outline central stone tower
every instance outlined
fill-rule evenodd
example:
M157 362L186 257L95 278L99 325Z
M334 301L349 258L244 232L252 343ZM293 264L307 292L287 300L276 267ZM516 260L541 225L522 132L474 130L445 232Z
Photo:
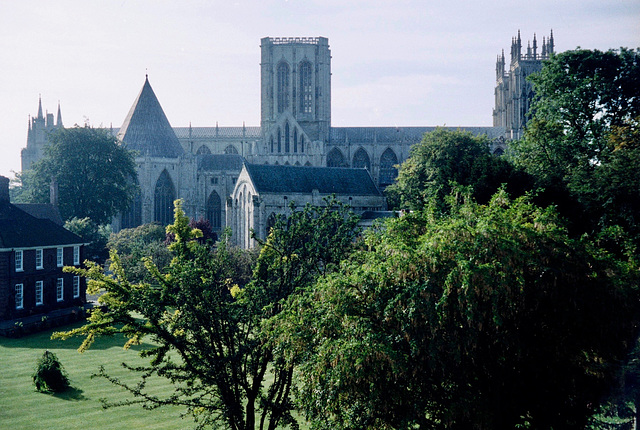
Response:
M295 125L299 126L309 140L325 142L329 139L331 123L331 56L327 37L314 37L276 38L266 37L261 40L261 126L266 143L274 134L274 127L281 127L282 133L288 120L291 134ZM293 136L281 136L281 149L283 153L283 139L293 139Z

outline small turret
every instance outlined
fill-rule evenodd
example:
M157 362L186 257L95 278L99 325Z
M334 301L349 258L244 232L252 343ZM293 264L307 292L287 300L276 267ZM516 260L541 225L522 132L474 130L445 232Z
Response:
M536 58L537 58L537 44L536 35L534 32L533 45L533 57Z
M504 75L505 67L505 61L504 50L503 48L502 53L502 54L497 56L496 69L496 81L500 80Z
M553 54L554 52L554 45L553 30L551 30L550 36L548 40L548 45L547 50L548 55Z

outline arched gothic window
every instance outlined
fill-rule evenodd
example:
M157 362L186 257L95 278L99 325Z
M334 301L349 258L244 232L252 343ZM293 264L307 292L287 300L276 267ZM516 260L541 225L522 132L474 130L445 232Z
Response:
M381 156L380 161L380 166L379 185L382 187L392 184L397 176L398 172L395 166L398 165L398 159L396 155L391 148L387 148Z
M282 151L282 133L280 128L278 128L277 141L277 147L278 151L276 152L281 153Z
M272 228L275 227L276 221L277 220L276 215L273 211L268 217L266 223L266 236L264 237L268 236Z
M196 152L197 155L204 155L211 154L211 151L208 146L204 145L201 145Z
M122 213L121 220L121 229L130 228L134 228L142 224L142 196L139 190L135 195L128 211Z
M221 199L218 193L214 190L212 191L207 200L206 207L206 218L210 223L213 231L220 231L222 226L221 223L221 216L222 210Z
M345 158L340 150L334 147L327 155L327 167L347 167L347 162L346 164Z
M162 225L167 225L173 223L173 203L176 198L175 188L171 179L167 171L163 170L156 183L154 194L154 220Z
M305 142L304 135L301 135L300 138L300 152L302 152L303 154L304 150Z
M293 145L294 153L297 153L298 151L298 135L297 128L294 128L293 141Z
M278 113L281 113L287 110L289 106L289 79L290 69L288 64L283 61L277 67L277 99Z
M285 122L285 133L284 137L285 147L285 153L289 153L290 151L290 129L288 121L286 124Z
M274 139L272 135L270 138L270 152L273 153L274 151Z
M238 154L238 151L234 145L229 145L225 148L224 153L227 154Z
M313 97L312 70L312 65L307 61L301 62L299 67L300 87L300 112L304 114L312 113Z
M371 166L370 159L367 153L363 148L359 148L355 153L353 159L352 168L364 168L370 170Z

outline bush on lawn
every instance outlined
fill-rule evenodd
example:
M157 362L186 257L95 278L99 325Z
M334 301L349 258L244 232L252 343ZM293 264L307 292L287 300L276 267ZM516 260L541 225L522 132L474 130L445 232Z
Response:
M33 375L33 380L37 391L42 392L64 392L69 386L69 381L67 373L55 354L47 350L39 360L38 360L35 372Z

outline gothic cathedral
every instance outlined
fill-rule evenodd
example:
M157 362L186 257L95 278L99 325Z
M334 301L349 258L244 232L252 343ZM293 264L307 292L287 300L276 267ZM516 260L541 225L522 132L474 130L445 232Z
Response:
M385 201L381 191L395 179L398 165L408 158L412 146L420 141L424 133L437 127L331 127L331 55L328 39L323 37L268 38L261 39L261 126L217 127L171 127L147 77L120 129L111 130L130 149L135 151L140 190L130 211L114 219L112 227L117 230L152 222L167 224L172 221L174 199L182 199L186 214L193 218L206 218L217 232L228 226L233 230L236 243L244 247L254 246L249 233L252 229L263 238L276 214L286 212L289 202L320 204L324 196L333 195L352 206L357 213L364 214L385 210ZM492 127L461 127L476 135L486 135L492 143L492 153L502 153L506 138L518 138L521 134L533 92L525 76L541 69L541 61L553 53L553 35L543 41L542 54L537 53L536 38L523 57L519 37L512 42L510 71L504 74L504 54L498 58L496 96ZM47 131L62 126L60 109L56 125L51 114L44 119L40 104L37 117L30 121L27 145L22 152L22 169L26 169L42 156Z

